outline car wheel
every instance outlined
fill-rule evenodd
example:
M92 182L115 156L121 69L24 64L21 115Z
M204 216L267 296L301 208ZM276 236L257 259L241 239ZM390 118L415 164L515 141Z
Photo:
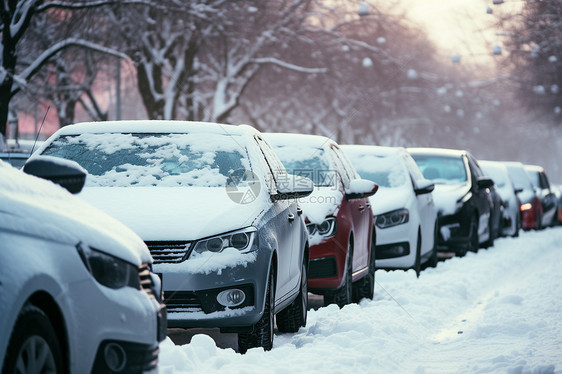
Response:
M60 345L56 333L47 316L42 310L32 305L28 305L23 309L18 318L16 324L12 333L6 354L6 360L2 373L10 374L15 373L63 373L62 355Z
M298 331L300 327L306 326L308 305L308 289L307 287L308 281L306 261L302 263L300 291L298 295L294 301L286 308L277 314L276 319L278 330L281 332L288 332L293 333Z
M346 259L346 265L344 277L344 281L341 287L334 291L328 293L324 295L324 305L337 304L341 308L346 305L352 303L352 266L353 248L350 242L348 245L348 251Z
M427 264L431 267L436 267L438 263L438 253L437 249L438 237L438 225L436 221L435 225L434 236L434 240L431 257L430 258Z
M372 300L374 296L375 279L376 263L376 253L375 255L376 242L374 232L373 233L371 243L371 251L370 256L369 269L367 275L362 278L353 284L353 302L358 303L361 299L366 298Z
M516 216L516 221L514 235L513 233L512 237L517 237L519 236L519 232L521 224L520 220L520 216L518 213Z
M416 248L416 255L415 262L413 268L416 274L416 277L419 278L421 271L421 235L419 231L418 234Z
M260 319L252 328L250 332L238 334L238 348L240 353L245 354L249 348L261 347L266 351L271 350L273 345L274 331L274 314L275 292L275 275L273 269L271 269L267 287L267 291L265 301L264 313Z
M492 213L490 213L490 219L488 224L489 228L489 236L488 240L483 244L484 248L488 248L493 246L494 245L495 233L492 216Z

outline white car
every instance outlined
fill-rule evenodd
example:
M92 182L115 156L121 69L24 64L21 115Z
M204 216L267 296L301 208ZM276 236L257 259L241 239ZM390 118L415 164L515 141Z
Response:
M161 290L158 277L149 271L152 259L143 241L124 225L73 196L67 191L51 182L26 174L0 160L0 367L3 373L78 373L157 372L159 342L165 338L165 310L160 302ZM45 159L38 159L29 167L45 174L51 172L50 178L70 187L83 183L84 171L78 165Z
M36 153L75 161L89 171L85 187L78 196L128 225L146 242L154 258L154 271L161 274L168 314L168 327L187 328L220 328L223 332L238 333L238 348L241 353L253 347L272 348L275 316L279 332L294 332L306 324L308 295L307 289L308 247L307 230L295 199L310 194L313 188L312 181L288 175L277 157L258 131L249 126L236 126L202 122L174 121L108 121L67 126L57 131Z
M430 181L425 179L413 159L404 148L396 147L368 146L358 145L343 145L342 148L348 156L362 178L375 181L379 186L378 192L370 198L376 230L376 267L386 269L414 269L418 277L423 263L427 263L434 267L437 263L437 250L436 246L437 228L437 213L432 194L435 185Z
M519 229L521 225L520 216L521 216L520 207L521 204L517 195L518 191L515 187L509 175L508 169L502 162L496 161L480 160L479 164L484 173L494 181L497 187L497 190L502 200L504 209L503 210L502 235L506 235L516 237L519 235Z

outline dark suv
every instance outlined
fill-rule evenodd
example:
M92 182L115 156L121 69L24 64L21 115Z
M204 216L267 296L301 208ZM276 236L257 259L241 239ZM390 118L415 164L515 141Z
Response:
M490 178L485 177L476 160L469 151L432 148L410 148L408 150L418 165L425 178L430 180L435 184L434 195L434 201L438 209L438 224L439 228L438 243L438 251L453 251L459 256L464 256L468 250L476 252L480 246L488 246L493 245L494 236L490 234L491 208L493 203L490 193L490 189L494 183Z

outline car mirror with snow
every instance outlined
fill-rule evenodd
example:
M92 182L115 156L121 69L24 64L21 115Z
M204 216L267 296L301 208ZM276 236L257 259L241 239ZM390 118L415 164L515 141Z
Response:
M416 183L418 187L414 189L416 195L420 195L430 193L434 190L435 186L434 183L429 180L425 179L422 179Z
M51 156L36 156L27 161L23 168L24 173L48 180L61 186L70 192L75 194L81 191L85 183L87 171L77 163L73 161Z
M367 197L374 195L378 189L379 186L374 182L369 180L363 179L356 179L351 181L349 187L346 191L345 196L347 200L356 199Z
M313 181L308 178L296 175L290 174L286 174L285 176L278 178L276 185L277 190L277 194L274 194L271 196L273 200L278 200L291 199L305 197L309 195L313 192L314 186Z
M477 183L479 188L482 189L490 188L494 185L494 181L491 179L487 177L479 177Z

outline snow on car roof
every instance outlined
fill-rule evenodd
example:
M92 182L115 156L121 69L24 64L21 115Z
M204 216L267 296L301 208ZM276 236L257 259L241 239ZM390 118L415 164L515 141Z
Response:
M309 147L324 148L332 144L336 144L336 142L329 138L324 136L319 135L315 135L294 133L263 133L263 135L268 142L272 144L289 144L293 146L304 146Z
M151 262L150 254L142 240L129 229L121 223L91 206L54 183L26 174L19 170L0 160L0 218L0 227L55 241L67 240L76 244L80 242L123 259L138 266L143 262Z
M451 149L442 148L420 147L414 147L412 148L407 148L407 151L412 154L424 154L428 155L449 156L457 156L459 157L469 152L465 150Z

